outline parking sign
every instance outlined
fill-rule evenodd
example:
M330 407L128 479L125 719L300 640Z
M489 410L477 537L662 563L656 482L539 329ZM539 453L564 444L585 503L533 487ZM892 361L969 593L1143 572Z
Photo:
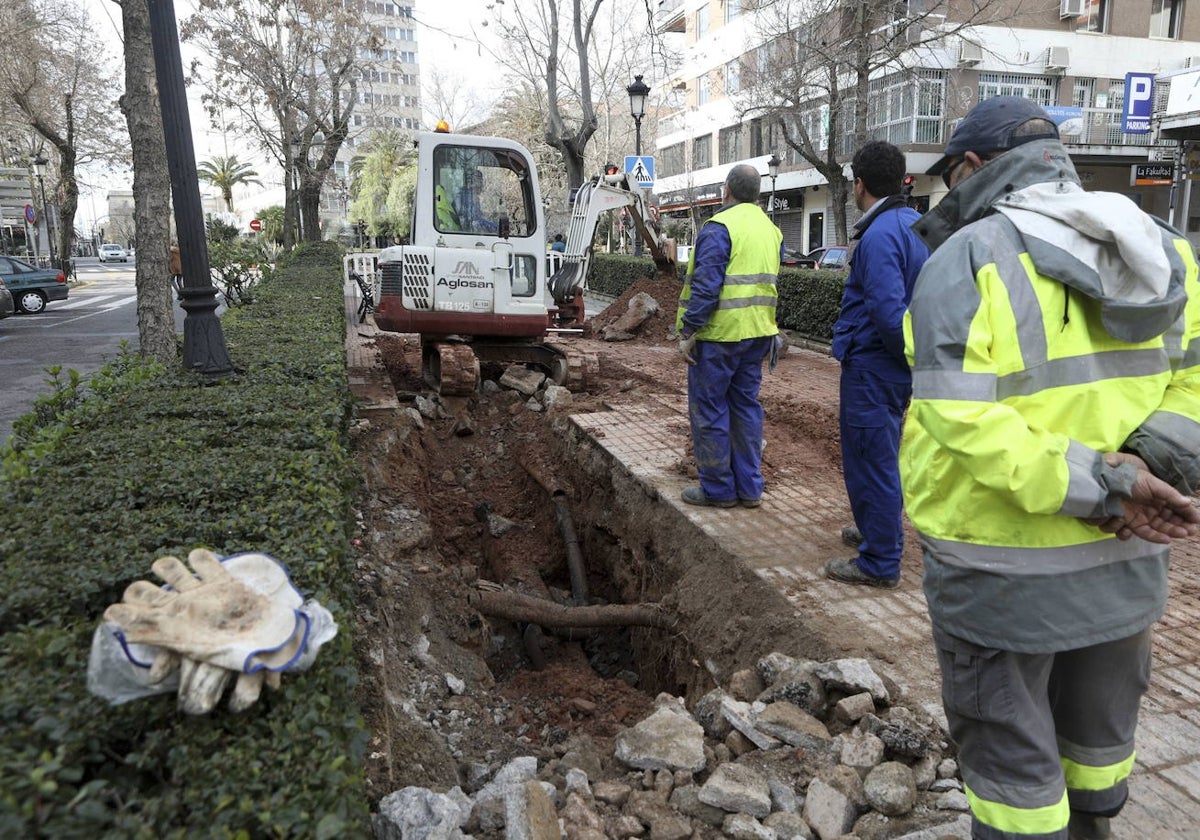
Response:
M1125 80L1123 119L1123 133L1145 134L1150 132L1150 125L1153 103L1154 74L1138 73L1126 73Z

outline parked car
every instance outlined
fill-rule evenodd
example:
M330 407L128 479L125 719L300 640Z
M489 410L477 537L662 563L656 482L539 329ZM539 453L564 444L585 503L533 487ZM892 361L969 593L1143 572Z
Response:
M123 263L128 261L129 257L129 252L123 247L118 244L110 243L104 243L99 250L99 261L102 263L110 261L119 261Z
M0 279L0 319L5 318L15 313L15 305L12 295L5 285L2 279Z
M57 268L42 269L14 257L0 255L0 278L11 294L18 312L29 313L37 313L43 311L49 301L61 301L68 299L68 287L65 274Z
M817 248L802 256L789 252L785 256L782 264L790 266L804 268L817 268L831 270L846 270L848 266L848 258L849 250L848 246L827 246Z

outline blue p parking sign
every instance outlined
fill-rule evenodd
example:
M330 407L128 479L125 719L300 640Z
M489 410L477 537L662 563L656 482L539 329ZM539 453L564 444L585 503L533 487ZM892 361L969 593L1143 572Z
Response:
M1153 103L1154 74L1136 73L1126 73L1125 80L1123 118L1123 133L1146 134L1150 132L1150 125Z

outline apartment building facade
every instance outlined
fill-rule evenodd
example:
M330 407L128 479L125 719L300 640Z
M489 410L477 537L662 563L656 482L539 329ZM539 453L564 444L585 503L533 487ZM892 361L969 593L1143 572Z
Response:
M347 217L351 160L361 153L360 146L375 130L393 130L408 133L421 129L420 81L415 0L369 0L365 3L367 20L377 28L383 39L378 45L360 47L365 70L358 83L357 100L350 124L349 133L323 186L320 210L321 223L328 237L351 235L345 230L354 222Z
M1021 95L1039 102L1055 119L1085 188L1126 193L1149 212L1172 219L1200 242L1200 212L1183 208L1162 167L1169 168L1178 143L1157 131L1157 120L1131 119L1126 110L1126 83L1132 84L1131 109L1164 108L1173 76L1200 65L1200 16L1186 16L1185 0L1053 0L1053 4L996 0L987 22L963 28L962 7L937 0L909 0L888 5L884 25L899 27L912 45L870 75L866 139L887 139L905 151L915 182L913 194L920 208L934 206L947 191L939 179L921 175L939 156L955 122L978 102L996 95ZM826 179L784 142L777 115L758 117L740 94L740 74L757 62L760 71L773 71L763 64L763 13L748 0L662 0L656 21L659 32L683 34L683 62L663 87L668 90L667 115L658 123L656 192L662 214L706 218L719 206L723 178L734 163L751 162L764 176L764 201L783 231L787 248L802 253L837 240ZM822 101L818 98L795 115L814 136L822 133ZM857 141L851 131L820 139L836 146L840 160L849 161ZM769 178L767 162L775 154L781 162L776 179Z

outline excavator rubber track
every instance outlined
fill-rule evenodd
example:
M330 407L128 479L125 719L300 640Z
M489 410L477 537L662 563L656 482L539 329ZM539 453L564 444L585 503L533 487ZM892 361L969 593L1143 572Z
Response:
M599 360L595 354L578 350L560 343L547 342L546 346L550 347L557 355L551 375L552 381L573 391L581 391L598 382L599 374Z
M424 376L428 384L440 394L446 396L464 396L472 394L477 390L480 380L480 364L471 345L442 342L435 342L424 345L422 354Z

